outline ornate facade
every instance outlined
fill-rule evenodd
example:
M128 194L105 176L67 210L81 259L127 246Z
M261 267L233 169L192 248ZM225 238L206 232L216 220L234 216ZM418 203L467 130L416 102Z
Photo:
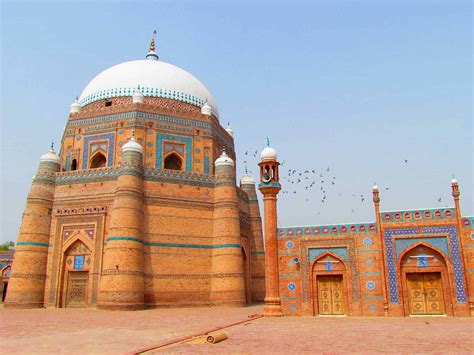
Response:
M271 290L271 298L265 301L266 315L325 315L386 316L431 315L466 316L474 315L474 217L461 217L459 199L460 195L458 181L452 180L454 207L448 208L381 212L378 186L373 186L373 200L376 218L370 223L276 228L272 230L265 229L265 241L271 248L266 250L266 268L267 296L269 293L268 285L278 285ZM260 190L264 197L264 219L266 225L276 225L276 197L281 188L279 183L277 155L274 149L269 158L266 154L262 153ZM269 312L278 308L280 312Z
M146 59L123 63L110 68L96 76L72 105L58 156L53 150L42 156L28 196L16 247L5 307L96 307L106 309L140 309L152 307L213 305L242 305L254 301L262 301L264 296L264 271L262 229L254 181L248 176L243 178L240 187L236 186L234 141L231 130L220 126L217 108L208 89L192 75L177 67L158 60L153 41Z

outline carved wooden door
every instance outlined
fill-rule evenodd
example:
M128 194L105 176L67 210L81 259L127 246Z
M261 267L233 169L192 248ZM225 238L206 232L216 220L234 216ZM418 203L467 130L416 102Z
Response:
M412 273L407 275L407 285L409 301L410 314L416 315L431 314L444 314L444 304L442 290L441 277L440 273Z
M317 276L318 296L318 302L319 314L326 315L340 315L344 314L344 309L343 302L344 304L343 289L343 279L341 275L337 275L333 276Z
M86 303L86 296L88 273L86 272L69 272L67 292L66 301L66 307L85 307Z

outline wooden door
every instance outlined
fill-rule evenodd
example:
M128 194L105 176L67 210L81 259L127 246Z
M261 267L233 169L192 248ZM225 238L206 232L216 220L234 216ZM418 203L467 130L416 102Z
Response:
M85 307L86 303L86 292L87 288L88 272L69 272L68 278L68 282L66 300L66 307Z
M416 315L431 314L444 314L444 306L442 286L440 273L411 273L407 275L407 284L409 303L410 314Z
M343 280L342 275L337 275L333 276L317 276L318 298L318 304L319 314L324 315L343 315L344 313Z

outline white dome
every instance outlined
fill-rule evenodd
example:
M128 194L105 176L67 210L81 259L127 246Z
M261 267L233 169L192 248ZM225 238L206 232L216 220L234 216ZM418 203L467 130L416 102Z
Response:
M134 137L132 135L132 138L128 142L123 145L122 150L124 152L129 151L133 151L141 153L143 153L143 147L137 142L136 142Z
M111 67L103 71L90 81L81 94L79 100L82 106L100 100L113 97L126 96L132 96L138 85L140 85L142 94L148 96L167 98L192 104L201 107L207 100L212 109L213 113L218 117L218 109L213 97L207 88L198 79L188 72L176 66L162 61L145 59L125 62Z
M242 185L255 185L256 183L252 176L248 175L246 175L241 178L240 183Z
M220 157L216 159L215 164L216 168L218 166L234 166L234 161L227 155L225 151L223 151Z
M73 113L79 113L81 109L81 106L78 100L76 99L70 106L70 111L71 115Z
M60 157L55 153L53 149L50 149L47 153L43 154L40 158L40 162L51 162L55 163L60 164Z
M277 154L276 150L271 147L267 146L266 149L265 147L261 153L261 160L263 161L268 160L272 160L276 161L277 159Z

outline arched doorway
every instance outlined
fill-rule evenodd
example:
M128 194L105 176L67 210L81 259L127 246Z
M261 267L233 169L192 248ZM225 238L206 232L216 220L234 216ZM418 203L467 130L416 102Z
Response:
M314 311L313 315L342 315L346 314L347 306L347 301L344 296L346 287L346 266L343 260L331 253L327 252L314 261L312 267L312 294Z
M405 315L435 315L452 314L452 310L446 306L451 302L446 302L450 297L447 285L449 284L446 260L442 253L433 247L423 244L418 244L401 255L400 260L400 267Z
M102 168L106 166L106 157L100 152L98 152L91 158L90 163L89 165L90 169Z
M86 307L88 303L89 272L91 261L91 250L80 240L76 240L66 251L64 255L62 299L61 306L64 307Z
M175 170L182 170L182 161L180 157L176 154L175 153L171 153L165 158L164 163L164 169Z
M3 303L5 300L8 287L9 278L11 273L11 265L7 265L7 266L2 269L4 270L1 270L2 276L2 291L1 302Z

